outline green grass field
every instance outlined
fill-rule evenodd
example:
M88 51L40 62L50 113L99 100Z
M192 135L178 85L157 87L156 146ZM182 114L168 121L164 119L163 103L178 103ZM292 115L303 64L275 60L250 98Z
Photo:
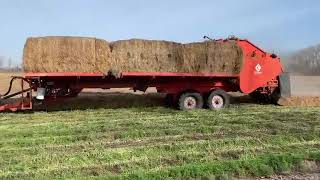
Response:
M261 176L287 171L305 170L304 161L311 161L320 162L320 108L302 108L254 105L234 105L230 108L220 111L214 111L204 110L185 112L158 107L103 109L24 113L15 114L11 113L0 114L0 179L7 178L25 179L32 178L41 179L64 178L132 178L136 179L159 178L164 179L214 177Z

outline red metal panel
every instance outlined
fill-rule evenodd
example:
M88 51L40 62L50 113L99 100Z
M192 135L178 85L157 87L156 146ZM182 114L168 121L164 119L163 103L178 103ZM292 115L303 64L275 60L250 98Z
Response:
M31 110L32 108L32 103L29 99L28 97L27 99L23 100L20 99L15 102L11 102L7 104L1 105L0 108L0 112L3 111L10 111L14 112L20 110Z
M178 94L184 91L189 90L196 91L200 93L205 94L209 92L214 89L222 89L228 92L231 91L238 91L239 89L233 84L229 82L217 81L208 81L198 82L194 81L189 83L183 82L181 82L177 81L179 82L174 82L162 85L160 85L156 87L158 91L158 92L165 93L174 94Z
M32 89L30 89L30 82L27 81L27 80L20 77L15 77L11 80L15 80L17 79L21 80L21 91L9 94L3 97L1 97L2 104L0 107L0 111L12 111L25 110L29 110L33 108L32 99ZM6 100L8 96L12 96L13 97L18 95L22 96L21 97L13 100L12 101L8 101ZM28 86L28 87L26 90L24 87L24 83L27 82ZM23 93L27 93L26 95ZM10 91L8 92L10 93Z
M272 80L277 78L283 71L281 63L279 58L272 58L271 55L258 48L248 41L246 40L239 40L238 43L241 48L242 48L244 57L241 71L240 76L240 87L241 91L248 94L261 87L267 86L267 83Z

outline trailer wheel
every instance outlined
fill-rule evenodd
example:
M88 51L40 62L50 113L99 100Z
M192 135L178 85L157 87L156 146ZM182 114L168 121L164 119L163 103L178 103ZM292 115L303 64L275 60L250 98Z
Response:
M190 110L199 109L203 107L203 99L201 95L202 94L197 93L193 93L188 92L181 94L179 98L178 104L178 108L181 110Z
M222 89L218 89L211 92L207 99L207 104L206 102L207 107L213 110L218 110L229 106L230 102L230 98L228 94L223 90Z

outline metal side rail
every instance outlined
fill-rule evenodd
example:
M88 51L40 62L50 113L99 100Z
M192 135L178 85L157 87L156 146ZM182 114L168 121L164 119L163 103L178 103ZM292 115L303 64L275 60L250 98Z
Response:
M8 91L4 94L0 96L0 102L1 100L0 108L0 112L5 111L10 111L14 112L20 110L31 110L32 108L32 88L30 83L31 82L26 79L22 77L12 77L12 78L9 85ZM20 80L21 89L22 90L17 92L11 93L13 84L16 80ZM12 98L17 96L20 95L20 97L16 98ZM27 84L27 88L25 88L26 83Z

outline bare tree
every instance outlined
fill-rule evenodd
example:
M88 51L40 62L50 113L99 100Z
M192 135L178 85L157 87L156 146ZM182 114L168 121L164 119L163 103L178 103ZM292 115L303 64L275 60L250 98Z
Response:
M0 56L0 68L2 68L4 64L5 58L4 56Z
M7 61L8 69L11 69L12 64L12 60L10 56Z
M302 74L309 75L320 75L320 45L316 46L315 46L308 48L302 50L294 53L290 56L286 58L285 64L286 68L289 72Z

